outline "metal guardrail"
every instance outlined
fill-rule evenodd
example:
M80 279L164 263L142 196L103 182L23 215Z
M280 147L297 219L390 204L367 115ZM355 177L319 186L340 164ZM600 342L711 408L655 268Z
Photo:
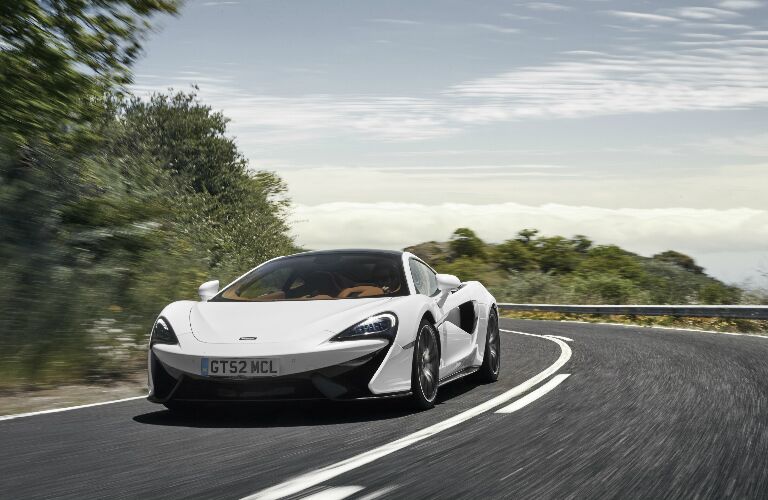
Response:
M608 315L663 316L694 317L715 317L741 319L768 320L768 306L760 305L567 305L498 303L499 309L510 311L529 311Z

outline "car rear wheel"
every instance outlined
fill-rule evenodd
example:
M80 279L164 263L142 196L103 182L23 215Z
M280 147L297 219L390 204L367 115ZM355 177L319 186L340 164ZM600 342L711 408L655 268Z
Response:
M482 383L489 383L494 382L498 379L500 368L501 347L498 316L495 310L490 311L488 321L486 346L485 346L483 362L480 368L476 373L476 381Z
M412 386L411 404L417 409L422 410L432 408L436 399L439 382L439 373L440 351L437 331L433 325L425 319L421 322L414 346L414 352L412 372Z

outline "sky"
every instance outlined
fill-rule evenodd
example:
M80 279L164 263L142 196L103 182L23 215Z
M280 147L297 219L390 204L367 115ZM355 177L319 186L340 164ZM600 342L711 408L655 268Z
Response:
M297 243L313 249L348 247L400 248L427 240L445 241L456 227L472 227L485 241L500 242L531 226L548 235L587 234L599 244L616 244L646 256L672 248L692 255L712 274L729 282L755 281L768 267L768 0L576 0L555 2L483 0L188 0L178 17L164 18L145 44L145 54L135 68L135 94L199 87L200 99L231 118L230 131L253 168L276 171L288 184Z

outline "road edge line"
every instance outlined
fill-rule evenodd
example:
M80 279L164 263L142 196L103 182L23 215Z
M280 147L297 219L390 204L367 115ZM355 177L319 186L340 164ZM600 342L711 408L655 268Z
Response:
M532 403L549 393L570 376L570 374L557 374L546 383L522 397L514 401L508 405L499 409L494 413L509 414L519 410Z
M4 421L40 415L63 412L67 411L100 406L117 403L141 399L145 399L146 395L142 396L138 396L107 401L74 406L70 407L58 408L17 414L3 415L0 416L0 421Z

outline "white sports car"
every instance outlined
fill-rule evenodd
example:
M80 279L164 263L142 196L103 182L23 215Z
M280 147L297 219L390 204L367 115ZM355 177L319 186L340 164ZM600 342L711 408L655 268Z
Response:
M240 277L220 291L218 280L205 283L198 289L202 302L178 301L166 306L152 328L149 353L149 400L174 409L186 409L198 402L324 399L341 400L407 396L418 409L433 407L439 386L471 374L483 383L497 380L500 366L500 342L496 299L478 282L461 282L453 275L439 274L412 253L393 251L363 250L312 251L270 260Z

